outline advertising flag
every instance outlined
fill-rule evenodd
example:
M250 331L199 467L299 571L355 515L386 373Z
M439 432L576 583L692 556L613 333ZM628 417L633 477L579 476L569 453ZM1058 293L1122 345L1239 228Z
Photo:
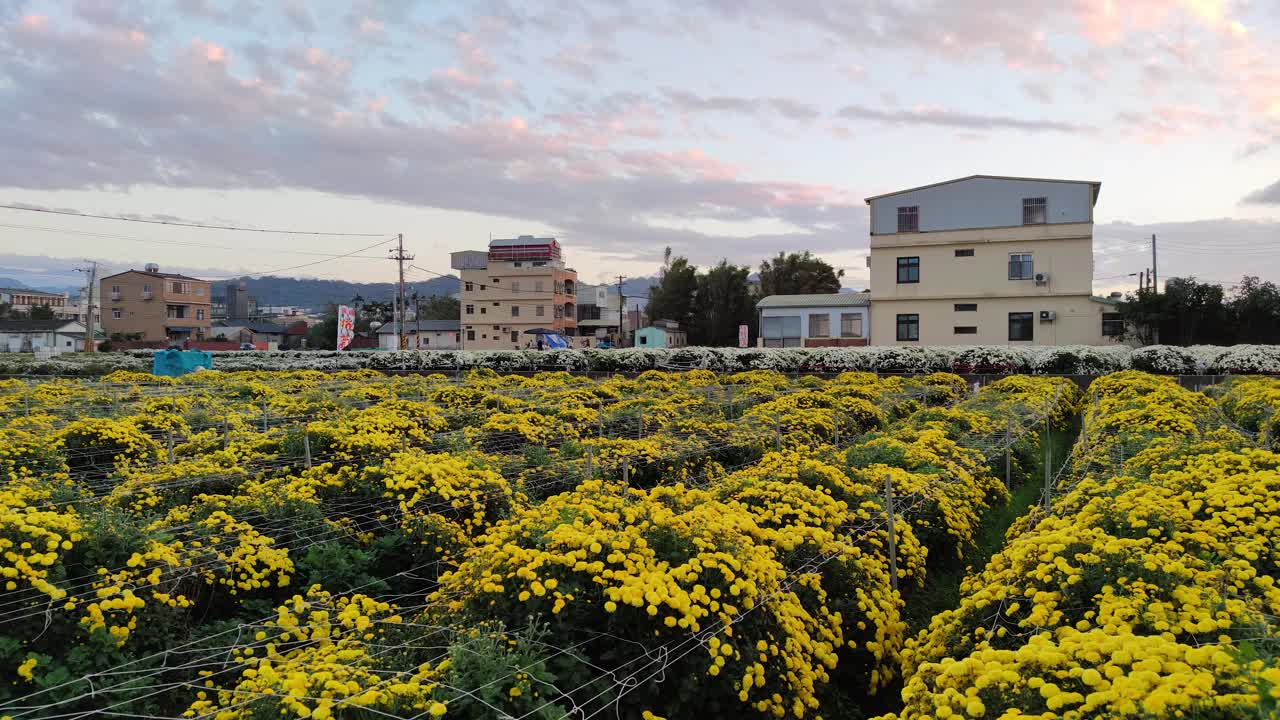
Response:
M343 350L350 345L354 337L355 329L355 313L353 308L346 306L339 306L337 318L337 333L336 346L339 351Z

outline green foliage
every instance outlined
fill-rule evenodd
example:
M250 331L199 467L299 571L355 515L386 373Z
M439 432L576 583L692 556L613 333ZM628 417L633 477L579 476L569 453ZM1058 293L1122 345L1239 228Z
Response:
M684 257L671 257L671 248L666 248L664 266L660 273L658 283L650 288L649 295L648 315L653 320L665 319L676 321L687 328L693 316L698 285L697 268Z
M781 251L771 260L766 260L761 263L759 272L760 294L764 296L783 294L810 294L837 293L841 290L840 279L844 274L843 270L837 271L829 264L807 251L800 253L785 253Z
M475 688L467 693L459 692L448 700L449 718L486 719L495 717L494 708L500 708L511 717L556 720L567 717L567 711L553 701L562 688L568 690L583 684L573 677L564 682L552 669L551 664L582 669L587 665L571 651L549 650L550 633L546 626L533 624L514 634L504 632L500 624L490 623L456 635L450 645L450 668L442 684L446 688Z

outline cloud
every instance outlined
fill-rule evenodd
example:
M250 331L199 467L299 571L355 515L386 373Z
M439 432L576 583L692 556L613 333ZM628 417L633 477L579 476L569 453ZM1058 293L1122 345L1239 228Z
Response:
M564 47L547 59L548 64L567 74L587 82L595 81L598 67L606 64L615 63L621 60L621 55L610 47L593 44L581 44Z
M316 31L317 27L314 19L311 13L303 2L294 0L285 4L282 9L282 13L295 30L305 33L311 33Z
M926 107L911 109L885 110L859 105L848 105L837 111L840 117L851 120L869 120L896 126L929 126L973 130L1013 130L1031 132L1054 132L1074 134L1089 134L1098 131L1092 126L1064 121L1026 119L1009 116L981 114Z
M1242 203L1253 204L1280 205L1280 180L1275 183L1251 193L1242 199ZM1271 241L1275 243L1275 237Z
M36 190L117 189L145 186L212 189L302 189L409 205L528 219L589 240L592 247L639 257L666 242L691 255L727 247L716 234L653 226L647 218L744 223L765 219L804 229L794 237L816 249L846 247L853 228L866 222L863 203L834 187L763 179L745 180L741 170L696 147L638 148L619 143L632 129L654 128L662 116L646 97L634 95L604 99L576 133L568 124L513 110L510 97L477 106L475 99L487 92L500 93L499 80L473 84L489 66L469 39L456 38L455 48L462 56L452 67L475 72L433 76L420 89L452 92L466 107L453 120L384 108L374 119L367 111L368 94L351 90L351 63L321 48L259 48L258 56L285 69L286 82L238 74L238 62L219 43L189 43L170 53L163 47L122 47L105 31L49 28L39 33L13 31L0 41L0 58L14 82L0 90L0 110L8 120L6 142L0 146L0 185ZM744 252L770 251L784 237L773 235L733 241ZM779 115L808 116L807 108L765 98L756 108Z
M816 106L791 98L773 97L703 96L687 91L669 87L662 89L662 94L671 107L681 113L698 113L721 112L757 116L777 115L794 121L809 122L823 115Z

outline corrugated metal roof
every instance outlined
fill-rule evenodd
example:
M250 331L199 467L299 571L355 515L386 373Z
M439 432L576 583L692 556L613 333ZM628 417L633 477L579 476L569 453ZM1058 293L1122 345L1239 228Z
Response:
M841 307L864 306L870 305L870 293L832 293L830 294L783 295L771 295L760 300L756 305L760 308L785 307Z
M417 323L408 319L405 324L405 334L413 334L419 324L423 332L439 332L460 331L461 325L459 320L428 320L424 319ZM389 322L380 327L378 331L379 335L394 334L397 328L397 323Z
M869 204L874 200L906 193L965 181L980 178L1002 180L1046 182L1057 182L1077 184L1087 184L1094 187L1094 195L1093 200L1096 204L1101 185L1101 181L1088 181L1052 178L1038 178L977 174L972 175L881 194L865 198L865 202Z
M490 241L490 247L500 247L524 245L538 245L551 244L556 242L555 237L537 237L525 235L517 238L503 239L494 239Z

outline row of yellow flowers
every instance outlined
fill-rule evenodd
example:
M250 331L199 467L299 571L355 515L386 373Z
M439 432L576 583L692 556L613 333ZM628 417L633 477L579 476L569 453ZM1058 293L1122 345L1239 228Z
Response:
M906 651L904 701L901 720L950 717L1065 718L1107 717L1186 718L1269 717L1261 704L1271 702L1276 671L1242 654L1239 642L1267 643L1276 637L1273 619L1280 611L1275 538L1280 530L1280 456L1255 448L1236 432L1222 428L1211 400L1163 378L1126 371L1094 380L1085 414L1085 431L1073 460L1075 482L1046 515L1038 513L1012 528L1006 548L962 584L961 606L938 615Z

